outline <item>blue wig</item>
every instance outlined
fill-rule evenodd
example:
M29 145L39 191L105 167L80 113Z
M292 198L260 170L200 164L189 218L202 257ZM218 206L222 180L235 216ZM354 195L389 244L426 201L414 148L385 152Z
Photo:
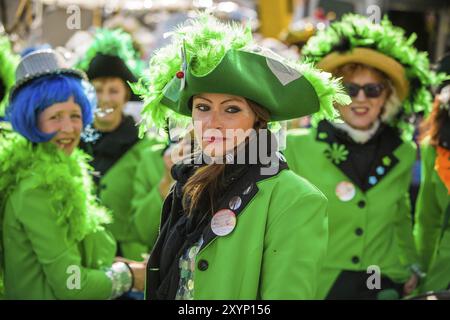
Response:
M89 83L76 77L62 74L41 76L33 80L26 84L15 93L6 111L6 119L11 123L14 130L18 132L32 142L47 142L57 133L49 134L41 132L38 128L37 120L39 113L54 104L65 102L72 96L75 102L80 106L82 114L83 127L85 127L93 121L93 115L96 104L96 96L95 91Z

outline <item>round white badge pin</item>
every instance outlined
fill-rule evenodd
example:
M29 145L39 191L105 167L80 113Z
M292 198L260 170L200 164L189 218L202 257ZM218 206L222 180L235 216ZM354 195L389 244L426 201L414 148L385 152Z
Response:
M344 181L339 183L336 187L336 191L335 191L337 196L341 201L346 202L351 200L355 197L356 193L356 191L355 187L352 183L347 181Z
M215 213L211 221L211 228L214 233L215 234L219 236L224 236L230 234L234 229L236 225L236 216L234 212L232 210L228 209L222 209Z

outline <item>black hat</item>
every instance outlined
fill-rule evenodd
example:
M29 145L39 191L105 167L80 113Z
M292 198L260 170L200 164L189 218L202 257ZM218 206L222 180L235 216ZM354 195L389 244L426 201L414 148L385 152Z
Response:
M86 72L90 80L102 77L116 77L121 79L126 83L133 83L137 82L142 66L137 56L137 52L134 50L132 38L129 34L119 29L98 29L95 33L93 41L82 58L78 62L77 66ZM130 88L130 101L141 101Z
M87 75L90 81L91 80L102 77L116 77L122 79L128 86L127 82L133 83L139 81L136 77L127 66L125 62L118 56L99 53L92 59L86 72ZM131 97L130 95L130 101L140 101L139 97L135 95L130 88Z
M126 65L122 59L117 56L111 55L101 54L97 54L92 60L86 73L90 80L101 77L118 77L122 79L126 82L137 82L138 79L133 74Z

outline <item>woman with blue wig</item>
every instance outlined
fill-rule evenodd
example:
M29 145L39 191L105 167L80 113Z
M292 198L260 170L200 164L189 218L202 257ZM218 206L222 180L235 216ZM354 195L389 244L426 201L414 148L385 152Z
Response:
M10 93L10 102L6 112L6 118L17 133L11 136L0 151L0 289L3 281L4 296L9 299L101 299L116 298L142 283L143 266L138 263L114 262L116 248L115 242L102 226L110 221L108 212L96 203L89 174L86 156L77 148L83 128L93 121L93 108L96 104L95 95L82 72L64 67L62 58L53 50L39 50L25 56L20 62L16 71L16 82Z

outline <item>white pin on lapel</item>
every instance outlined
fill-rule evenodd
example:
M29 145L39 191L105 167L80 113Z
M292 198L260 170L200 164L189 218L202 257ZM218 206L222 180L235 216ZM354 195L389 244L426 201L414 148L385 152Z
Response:
M336 187L336 195L341 201L346 202L351 200L355 197L356 193L356 190L354 185L350 182L346 181L341 181Z
M222 209L215 213L211 221L211 228L214 233L219 236L225 236L231 233L235 229L236 223L236 215L232 210L228 209Z

